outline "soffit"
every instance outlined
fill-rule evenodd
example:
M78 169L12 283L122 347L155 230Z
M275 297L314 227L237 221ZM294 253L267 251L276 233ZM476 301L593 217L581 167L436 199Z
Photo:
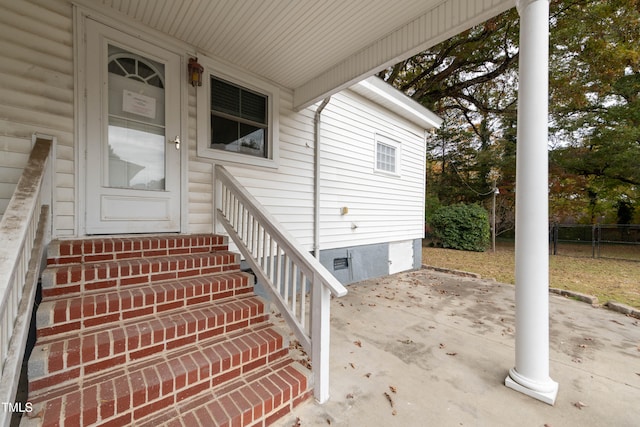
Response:
M306 106L328 94L349 86L362 78L395 61L403 59L458 32L514 6L514 0L233 0L98 0L106 7L154 29L185 42L201 52L219 58L294 91L296 106Z

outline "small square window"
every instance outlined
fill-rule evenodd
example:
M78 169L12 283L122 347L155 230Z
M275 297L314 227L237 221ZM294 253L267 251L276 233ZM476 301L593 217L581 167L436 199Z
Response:
M376 135L375 169L376 171L394 174L399 174L399 169L400 145L399 143L390 139Z
M377 144L377 153L376 168L379 170L395 173L396 171L396 148L379 142Z

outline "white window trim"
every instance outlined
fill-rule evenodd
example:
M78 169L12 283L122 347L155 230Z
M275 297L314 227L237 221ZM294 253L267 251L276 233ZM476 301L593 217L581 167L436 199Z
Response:
M399 142L386 136L376 133L374 139L373 162L373 168L375 173L389 176L394 177L400 177L401 175L402 144ZM381 169L378 168L377 156L378 154L378 143L392 147L395 149L395 171L393 172Z
M197 156L210 159L220 163L229 163L274 168L278 168L279 161L279 87L227 65L215 62L211 59L201 55L199 59L204 68L202 87L197 87ZM262 158L240 153L231 152L210 148L210 116L211 96L210 79L211 75L264 95L268 97L268 152L266 158Z

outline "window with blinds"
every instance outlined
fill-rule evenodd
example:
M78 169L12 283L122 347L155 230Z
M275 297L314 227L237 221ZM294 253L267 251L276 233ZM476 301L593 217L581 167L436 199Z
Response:
M268 96L256 92L224 80L211 76L210 88L211 92L211 113L210 130L211 134L210 147L215 149L245 154L257 157L267 158L269 153L268 146Z

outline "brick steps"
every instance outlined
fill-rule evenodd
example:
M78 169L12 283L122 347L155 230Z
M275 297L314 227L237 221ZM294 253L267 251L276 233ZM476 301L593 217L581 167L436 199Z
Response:
M122 289L128 286L160 281L172 280L217 273L238 270L240 260L237 254L226 251L218 251L211 253L202 253L156 257L126 259L118 261L94 262L78 264L50 265L42 274L42 293L43 297L75 296L94 291L107 291L115 289Z
M227 250L228 248L224 237L210 234L195 234L193 235L160 235L154 236L150 235L121 237L104 237L75 240L60 240L51 242L48 248L48 265L57 265L104 261L115 261L126 259L142 258L212 252Z
M29 398L33 405L33 413L42 415L42 426L65 425L75 426L90 425L125 425L160 410L164 410L201 392L214 390L218 386L274 362L282 359L289 351L283 347L282 337L269 326L262 326L233 334L214 341L210 340L188 348L179 349L155 358L117 367L108 373L85 377L81 381Z
M140 421L140 427L167 427L202 426L223 427L239 425L268 426L278 419L289 413L299 404L311 396L305 373L300 371L297 364L289 360L285 360L273 366L261 369L242 379L230 383L215 390L208 390L180 404L166 410L160 415L155 415Z
M264 306L261 300L251 295L225 301L213 306L209 304L200 304L187 310L173 311L140 319L135 319L106 327L92 328L71 337L65 335L41 340L35 347L29 362L29 391L34 393L53 384L60 385L80 377L109 369L116 364L121 364L194 343L198 341L227 333L265 321Z
M43 300L37 311L37 342L29 362L29 401L34 405L33 412L21 422L24 426L147 425L267 425L309 396L308 372L290 357L288 344L269 322L262 300L253 294L253 277L239 271L239 256L228 251L224 238L210 235L174 236L167 235L101 238L52 242L47 268L42 276Z
M209 303L226 298L251 293L253 289L253 277L246 273L232 272L227 274L204 275L186 280L158 282L150 286L146 284L108 292L94 292L73 297L50 299L41 303L37 317L37 330L38 338L82 329L114 321L132 319L175 309L185 308L194 304Z

